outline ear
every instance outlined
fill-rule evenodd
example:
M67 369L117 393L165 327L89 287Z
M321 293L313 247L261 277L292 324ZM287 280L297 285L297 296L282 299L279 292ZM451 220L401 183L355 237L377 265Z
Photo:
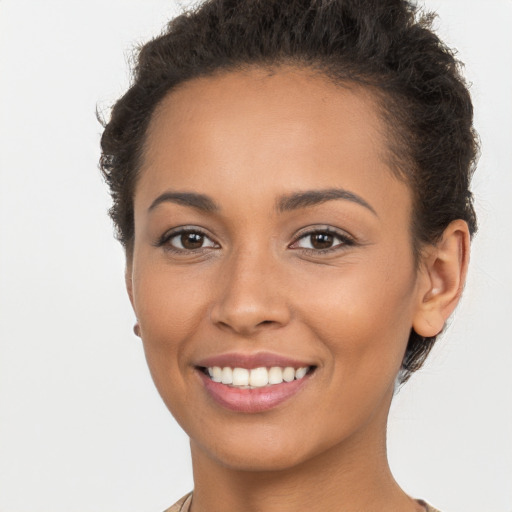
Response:
M440 241L426 250L422 258L419 283L418 305L413 320L413 330L421 336L430 337L438 335L444 327L446 321L457 305L461 296L466 277L469 259L470 239L469 230L466 222L460 219L454 221L446 228Z

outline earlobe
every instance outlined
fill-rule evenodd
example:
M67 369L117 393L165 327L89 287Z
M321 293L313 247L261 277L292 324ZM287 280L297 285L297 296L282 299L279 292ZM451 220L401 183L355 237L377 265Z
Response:
M418 303L413 322L413 328L420 336L429 337L435 336L441 332L448 318L458 304L465 282L469 259L470 236L468 227L466 222L460 219L452 222L445 230L441 239L438 243L427 250L423 260L422 265L419 287Z

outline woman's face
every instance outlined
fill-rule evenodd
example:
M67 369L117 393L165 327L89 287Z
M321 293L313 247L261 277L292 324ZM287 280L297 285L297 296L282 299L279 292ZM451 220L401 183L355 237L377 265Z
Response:
M128 263L127 283L137 317L151 374L166 405L190 437L193 451L230 467L242 469L283 469L326 452L382 439L393 389L421 294L411 246L411 193L391 172L383 127L372 96L361 88L342 88L303 71L282 68L273 74L257 69L190 81L168 95L160 105L150 124L145 155L135 196L135 237L133 259Z

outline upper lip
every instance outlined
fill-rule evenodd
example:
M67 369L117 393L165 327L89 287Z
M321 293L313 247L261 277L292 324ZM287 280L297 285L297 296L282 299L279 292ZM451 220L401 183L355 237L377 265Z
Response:
M195 366L204 368L211 367L229 367L233 368L237 367L251 369L261 367L274 367L272 366L297 368L313 366L313 364L283 355L266 352L261 352L252 354L231 352L231 353L220 354L205 358L198 361Z

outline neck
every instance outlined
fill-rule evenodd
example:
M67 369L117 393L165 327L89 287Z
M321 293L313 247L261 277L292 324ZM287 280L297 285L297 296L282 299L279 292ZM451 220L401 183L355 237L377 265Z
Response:
M283 512L306 510L310 512L333 510L340 512L363 510L367 512L412 512L424 510L420 505L405 494L396 483L389 468L386 450L386 417L377 432L360 432L342 443L290 468L274 471L249 471L228 467L206 453L191 441L195 488L192 506L192 512ZM376 429L373 421L368 430Z

